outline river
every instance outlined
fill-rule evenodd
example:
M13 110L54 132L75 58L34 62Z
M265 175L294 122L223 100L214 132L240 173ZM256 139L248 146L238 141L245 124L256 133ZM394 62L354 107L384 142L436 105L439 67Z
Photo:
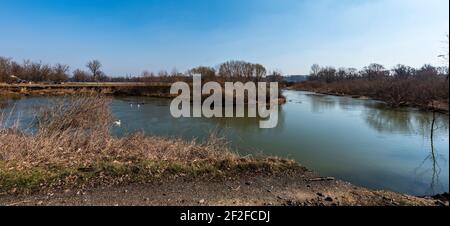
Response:
M120 136L139 131L149 135L168 136L202 140L206 138L211 131L217 132L229 141L231 147L242 154L259 154L274 155L294 159L306 167L319 173L324 176L332 176L362 186L374 189L382 189L415 195L430 195L449 191L449 119L447 115L437 114L433 143L430 138L432 119L432 113L420 111L412 108L390 108L380 101L355 99L348 97L339 97L299 91L283 91L288 102L279 109L279 125L273 129L259 129L259 119L251 118L230 118L224 119L188 118L174 119L170 114L170 100L144 97L115 98L111 107L115 118L121 121L121 125L113 128L114 135ZM14 113L8 118L11 122L19 118L22 125L29 125L36 106L47 103L48 97L29 97L12 101L7 106L7 111L14 109Z

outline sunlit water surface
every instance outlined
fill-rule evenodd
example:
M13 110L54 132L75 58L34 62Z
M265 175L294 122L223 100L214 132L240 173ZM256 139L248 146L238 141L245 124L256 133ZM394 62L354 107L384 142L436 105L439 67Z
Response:
M259 129L259 119L254 118L226 119L187 118L175 119L170 115L170 100L142 97L115 98L111 107L116 120L121 120L121 126L113 128L114 135L120 136L139 131L149 135L168 136L204 140L211 131L217 131L228 139L232 148L243 154L261 153L291 158L324 176L331 176L363 186L376 189L383 189L416 195L436 194L449 191L449 131L447 115L437 114L433 143L430 138L433 114L408 108L392 109L377 101L352 99L348 97L337 97L297 91L285 91L288 101L279 111L279 125L273 129ZM19 120L23 127L32 127L32 119L38 106L47 104L50 98L34 97L11 101L10 99L3 112L9 112L14 108L14 113L8 116L9 123Z

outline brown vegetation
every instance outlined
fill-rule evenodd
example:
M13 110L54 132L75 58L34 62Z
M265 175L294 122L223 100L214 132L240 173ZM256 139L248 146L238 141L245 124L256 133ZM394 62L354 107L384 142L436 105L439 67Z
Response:
M36 115L37 131L31 135L18 130L17 126L13 128L4 128L0 122L0 190L5 191L20 189L36 189L42 186L82 186L93 181L100 183L106 180L114 184L145 181L162 175L173 176L189 175L194 176L204 175L211 176L229 175L237 172L250 170L254 172L260 171L269 172L279 169L302 169L295 162L274 158L268 158L242 157L228 149L225 141L212 134L209 140L202 143L194 141L184 141L180 139L146 136L140 133L121 138L111 136L110 129L113 122L109 107L109 99L98 95L87 95L64 98L39 111Z
M292 85L294 89L314 91L323 93L343 95L364 96L385 101L394 106L413 106L425 109L432 109L441 108L448 111L449 90L448 71L447 67L438 68L428 65L418 69L402 65L397 66L391 70L387 70L381 65L373 64L361 70L341 68L337 70L332 67L321 67L315 64L312 68L310 79L309 81Z
M179 205L178 200L185 200L181 204L202 205L349 205L439 205L435 201L387 192L364 189L332 178L323 178L292 161L274 157L242 157L228 149L226 142L214 133L204 143L159 137L152 137L136 134L121 138L111 136L109 129L113 121L109 108L110 99L94 94L89 95L73 96L58 100L36 112L37 132L30 134L20 131L17 125L12 128L5 128L0 122L0 195L0 205L115 205ZM105 191L104 195L95 191Z
M173 70L170 74L166 71L161 71L157 73L146 71L139 75L129 77L111 76L106 75L102 70L103 64L97 60L90 61L85 65L89 72L79 69L74 70L72 74L69 71L69 66L62 64L50 65L39 62L25 61L21 64L14 61L9 58L0 57L0 83L27 83L31 82L36 83L88 82L139 82L143 83L162 82L166 82L170 83L180 81L190 82L193 74L201 74L204 80L209 81L262 81L267 74L267 70L263 65L250 63L243 61L230 61L220 64L216 68L203 66L197 67L183 73Z

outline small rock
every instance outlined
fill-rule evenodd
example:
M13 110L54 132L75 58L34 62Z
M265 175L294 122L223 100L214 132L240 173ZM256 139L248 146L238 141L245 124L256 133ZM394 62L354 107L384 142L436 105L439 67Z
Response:
M333 198L329 197L327 197L326 196L325 201L329 202L333 202Z
M321 197L325 196L321 193L317 193L317 196Z
M202 204L206 203L205 202L205 201L206 200L202 199L197 203Z
M148 198L144 198L144 202L145 200L147 202L151 200Z
M245 185L249 186L252 185L252 182L245 182Z
M43 205L43 201L40 201L36 204L40 206Z
M299 206L302 204L297 203L297 202L292 200L288 200L286 203L287 206Z

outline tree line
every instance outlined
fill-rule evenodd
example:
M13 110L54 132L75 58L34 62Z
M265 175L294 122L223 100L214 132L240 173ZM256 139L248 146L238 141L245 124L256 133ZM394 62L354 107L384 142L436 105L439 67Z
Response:
M359 70L355 68L341 68L337 69L334 67L322 67L316 64L312 66L309 79L311 81L321 81L329 83L333 82L349 80L368 80L370 81L391 79L391 80L414 79L422 80L427 79L440 79L444 78L448 79L449 69L448 67L435 67L431 65L425 65L420 68L415 68L400 64L389 70L382 65L374 63Z
M263 65L251 63L243 61L228 61L216 67L201 66L191 69L186 72L182 73L175 70L171 72L163 71L156 73L148 71L144 71L141 75L135 76L123 76L119 77L106 75L102 70L103 66L101 62L97 60L89 61L86 65L86 69L77 69L70 73L70 66L63 64L58 64L52 65L39 62L34 62L27 60L22 63L17 63L10 58L0 57L0 83L35 82L35 83L46 82L58 83L67 82L163 82L190 81L193 74L201 74L204 80L225 81L260 81L267 76L267 70Z
M443 67L436 67L429 65L425 65L420 68L415 68L404 65L397 65L391 69L386 69L383 65L377 64L372 64L360 70L353 68L346 68L322 67L318 65L312 65L309 81L299 84L295 84L296 88L324 92L350 95L365 96L377 99L383 100L395 106L410 105L419 106L425 108L434 108L436 104L443 103L448 103L449 95L449 69L447 66Z

